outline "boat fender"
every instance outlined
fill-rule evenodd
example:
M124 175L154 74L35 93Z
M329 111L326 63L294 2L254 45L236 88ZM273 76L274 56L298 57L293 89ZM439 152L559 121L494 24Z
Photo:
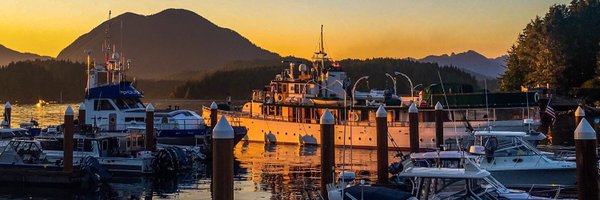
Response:
M282 94L277 94L276 96L276 100L277 102L281 102L283 99L283 98Z
M359 117L357 113L353 112L349 114L351 115L350 116L349 120L353 122L355 122L359 121Z

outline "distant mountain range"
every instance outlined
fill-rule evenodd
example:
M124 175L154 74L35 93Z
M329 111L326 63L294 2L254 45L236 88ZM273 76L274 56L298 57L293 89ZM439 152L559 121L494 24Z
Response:
M40 59L44 60L46 59L50 59L50 57L37 55L37 54L19 52L8 48L0 44L0 66L4 66L12 62L27 60L31 60Z
M498 77L506 71L506 62L507 56L505 55L495 58L488 58L473 50L469 50L458 54L453 53L450 55L445 54L441 55L431 55L417 60L422 62L426 62L437 63L442 66L446 65L450 65L455 66L464 70L474 75L478 79L492 79Z
M115 45L117 51L122 53L125 57L133 60L132 67L129 74L140 78L161 79L188 71L201 71L221 68L232 62L239 60L265 60L280 59L279 55L259 47L233 30L217 26L194 12L181 9L168 9L158 13L146 16L130 13L126 13L113 18L110 22L110 42ZM102 48L104 42L109 21L105 21L89 32L81 36L59 53L57 59L66 59L74 61L85 61L86 56L83 50L92 49L92 56L97 63L103 63L105 58Z
M89 48L92 52L92 58L98 63L104 62L103 44L106 37L106 31L110 22L110 40L118 52L122 52L123 56L133 61L129 74L139 78L148 79L166 79L189 80L198 79L210 72L221 69L235 68L245 64L267 63L278 62L282 59L279 55L259 47L233 30L220 27L191 11L180 9L168 9L155 14L146 16L130 13L125 13L101 24L78 38L59 53L56 59L61 59L84 62L86 57L84 51ZM472 50L466 52L438 55L432 55L416 60L423 62L437 63L442 66L447 65L452 65L472 74L478 79L494 79L505 72L506 56L501 56L497 58L488 58ZM48 59L49 57L34 54L17 52L0 45L0 65L5 65L12 61L17 61L31 59Z

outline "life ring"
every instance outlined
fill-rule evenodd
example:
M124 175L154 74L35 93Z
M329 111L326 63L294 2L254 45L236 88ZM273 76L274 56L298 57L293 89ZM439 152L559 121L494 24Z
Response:
M281 102L283 99L283 98L282 94L277 94L276 96L276 100L277 102Z
M357 122L359 119L359 117L357 113L353 112L351 114L350 112L349 120L353 122Z
M537 102L538 102L540 98L540 95L537 91L534 95L534 101Z

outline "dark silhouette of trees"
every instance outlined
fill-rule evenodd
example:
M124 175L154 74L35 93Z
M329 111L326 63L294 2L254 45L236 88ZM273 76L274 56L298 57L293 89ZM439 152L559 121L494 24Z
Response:
M440 67L436 64L432 63L423 63L404 59L382 58L375 58L366 60L348 59L338 61L352 80L356 80L362 76L369 76L368 84L360 84L358 89L364 91L368 89L392 89L393 85L391 79L385 76L385 73L394 74L395 71L407 74L412 80L414 85L421 84L427 87L431 84L440 82L437 73L439 71L445 84L463 84L475 86L477 83L473 76L455 67L448 66ZM253 89L261 89L272 80L274 79L276 74L280 73L289 67L283 64L278 64L271 66L239 67L215 72L199 81L189 81L173 90L170 97L179 98L199 99L222 98L230 95L235 99L249 99ZM409 94L409 88L407 80L403 77L397 76L397 88L399 94ZM294 59L297 61L302 61L310 66L309 62L305 60Z
M591 81L600 75L598 68L598 54L600 50L600 4L598 0L574 0L568 5L552 5L545 17L535 17L523 30L516 42L508 52L507 71L499 80L500 88L505 91L519 90L522 85L536 86L550 84L561 94L567 94L573 87L580 87L587 81Z
M72 102L81 101L85 94L85 84L86 76L84 64L67 61L53 60L30 60L26 61L13 62L0 69L0 99L14 102L29 103L34 103L41 99L48 101L60 101L62 96L63 102Z

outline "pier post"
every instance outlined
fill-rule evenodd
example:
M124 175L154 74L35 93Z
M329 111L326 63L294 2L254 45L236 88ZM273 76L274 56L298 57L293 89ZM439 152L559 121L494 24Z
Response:
M419 152L419 125L418 110L415 104L413 103L412 103L408 110L409 116L409 131L410 149L411 153L414 153Z
M146 108L146 116L145 121L146 127L145 131L146 135L145 136L146 150L151 151L155 151L156 149L155 145L155 141L154 118L154 110L155 110L152 104L150 103L149 103Z
M63 150L63 172L68 173L72 173L73 169L73 136L74 130L73 128L74 124L73 119L74 121L74 112L71 106L69 105L65 111L64 118L64 127Z
M575 126L578 126L585 117L585 113L583 109L582 110L581 106L578 106L574 114L575 116Z
M212 178L211 184L212 188L212 198L216 200L234 200L233 189L233 163L234 159L233 152L234 144L233 140L234 136L234 132L232 127L224 116L224 114L212 130L212 144L219 147L213 149Z
M80 128L81 126L86 124L86 108L84 103L82 103L79 105L78 114L78 121Z
M210 128L213 129L214 129L217 123L218 107L218 105L213 101L210 106ZM209 147L211 152L213 151L213 147L212 143L208 143L210 144ZM207 140L212 142L212 140L208 140L206 136L205 138L205 142Z
M441 151L442 145L444 145L443 126L443 120L444 122L443 115L443 107L440 102L437 102L435 106L435 132L436 134L435 138L436 142L436 147L440 148Z
M389 179L388 174L388 134L387 117L387 113L383 105L380 105L376 113L376 119L377 141L377 184L387 184Z
M320 119L320 127L321 149L321 181L320 179L321 186L320 191L323 196L326 200L328 199L327 184L333 183L334 175L335 154L334 133L335 120L329 109L326 109Z
M7 127L10 128L11 126L11 106L10 102L7 101L5 105L5 119L4 119L7 123Z
M213 101L210 106L210 120L211 122L210 127L214 129L214 128L217 123L217 111L218 107L216 103Z
M599 199L598 178L597 153L596 150L596 132L588 122L586 119L583 118L575 130L574 135L576 151L576 169L577 183L578 199Z

